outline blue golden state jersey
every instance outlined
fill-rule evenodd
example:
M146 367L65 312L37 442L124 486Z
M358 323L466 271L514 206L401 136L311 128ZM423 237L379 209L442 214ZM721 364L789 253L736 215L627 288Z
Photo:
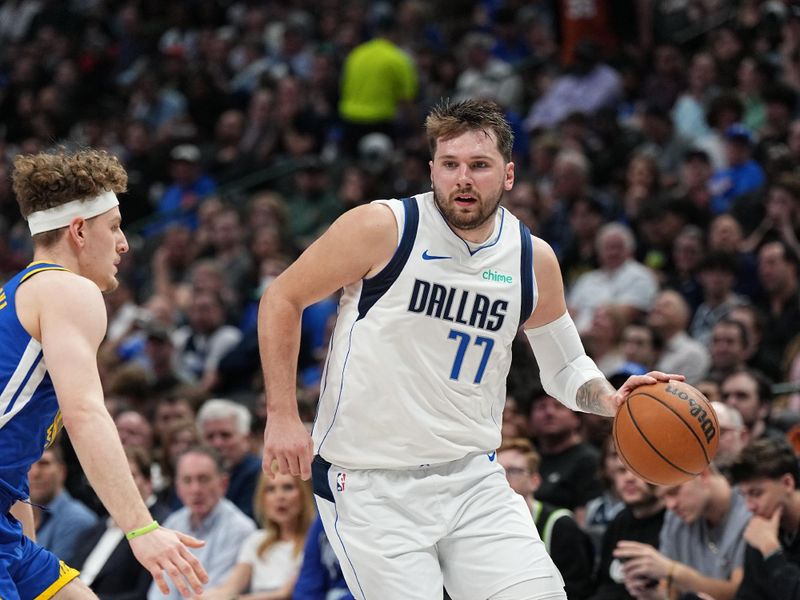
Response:
M27 476L30 466L40 458L45 448L52 443L61 426L61 416L54 388L44 361L41 343L31 337L19 321L16 305L16 293L20 285L39 272L50 270L68 270L59 265L39 262L31 264L0 288L0 486L4 487L6 492L20 498L28 498L28 481Z

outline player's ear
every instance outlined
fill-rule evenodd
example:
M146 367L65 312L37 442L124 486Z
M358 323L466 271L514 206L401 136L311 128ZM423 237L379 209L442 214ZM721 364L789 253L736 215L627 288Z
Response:
M75 217L67 227L68 231L67 235L74 244L82 247L85 242L85 236L86 220L80 217Z
M507 163L505 168L504 187L505 191L510 191L513 187L514 182L515 178L515 166L513 162Z

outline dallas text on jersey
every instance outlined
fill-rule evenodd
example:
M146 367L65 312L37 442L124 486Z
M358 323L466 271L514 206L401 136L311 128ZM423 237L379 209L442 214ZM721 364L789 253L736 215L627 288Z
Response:
M499 331L503 324L509 304L509 300L501 299L493 300L482 294L416 279L412 291L409 303L408 310L415 313L423 313L429 316L490 331Z

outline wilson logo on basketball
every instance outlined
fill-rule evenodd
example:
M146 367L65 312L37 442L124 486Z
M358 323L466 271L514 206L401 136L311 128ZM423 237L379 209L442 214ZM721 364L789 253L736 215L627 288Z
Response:
M713 422L709 417L706 410L700 406L697 401L685 392L668 385L666 391L689 403L690 409L689 413L697 419L706 438L706 442L710 442L716 435L716 429Z

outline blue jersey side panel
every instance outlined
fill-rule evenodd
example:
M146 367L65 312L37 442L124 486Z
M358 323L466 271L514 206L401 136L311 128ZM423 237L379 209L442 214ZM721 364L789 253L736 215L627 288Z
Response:
M40 343L31 337L20 324L16 308L16 293L19 286L30 277L44 270L67 270L58 265L38 262L31 264L0 288L0 485L7 493L19 498L26 498L28 494L27 474L31 465L40 458L45 448L53 442L61 426L60 413L53 385L44 362Z

